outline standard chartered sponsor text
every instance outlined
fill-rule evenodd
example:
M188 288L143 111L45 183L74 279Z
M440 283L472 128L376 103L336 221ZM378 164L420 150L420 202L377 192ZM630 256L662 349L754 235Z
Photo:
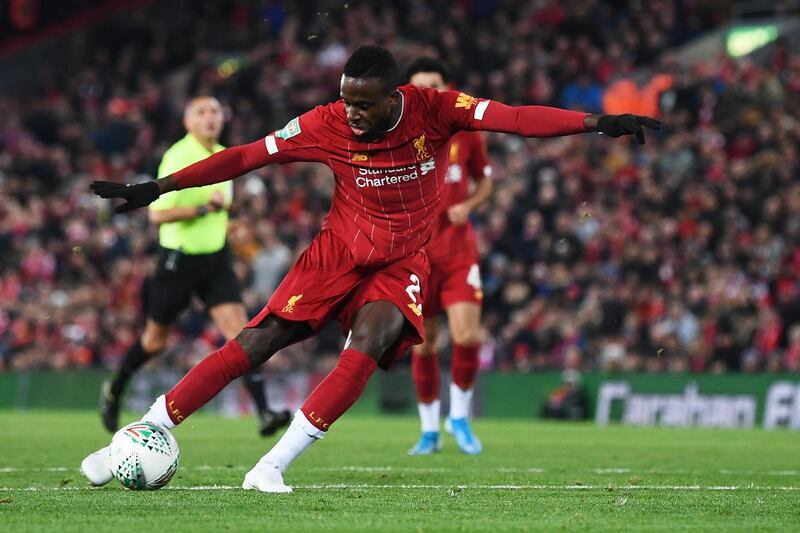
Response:
M389 168L359 168L359 174L356 178L356 185L359 187L381 187L387 185L392 185L417 180L421 174L423 176L435 168L435 163L432 159L422 163L420 167L413 165Z

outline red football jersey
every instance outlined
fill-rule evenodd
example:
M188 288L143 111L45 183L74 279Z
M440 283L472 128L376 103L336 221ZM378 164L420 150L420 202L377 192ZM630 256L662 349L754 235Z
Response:
M425 248L433 267L439 264L447 263L451 264L460 263L471 264L477 262L478 252L475 234L469 219L463 225L455 225L450 222L447 211L450 206L463 202L469 197L469 179L476 181L490 179L491 171L487 151L481 133L477 131L461 131L452 137L449 148L448 165L442 190L441 210L434 227L431 240Z
M342 101L318 107L292 120L283 128L256 142L227 149L173 174L179 188L200 186L227 180L267 164L306 161L322 162L332 169L336 183L331 209L323 224L345 242L358 265L381 265L408 255L426 244L440 210L441 189L447 168L449 139L459 130L485 130L512 133L530 137L547 137L585 132L585 113L538 106L511 107L499 102L475 98L464 93L404 86L399 88L402 108L399 119L382 137L371 142L360 141L349 126Z
M279 163L294 161L321 161L332 169L336 183L331 209L323 224L323 228L330 228L348 244L357 261L362 264L384 263L402 257L426 244L440 209L440 199L448 163L448 142L455 131L467 127L479 102L474 98L451 91L440 93L435 90L404 86L400 90L403 108L399 120L382 138L370 143L358 141L348 124L342 101L318 107L293 120L286 127L266 137L267 149Z

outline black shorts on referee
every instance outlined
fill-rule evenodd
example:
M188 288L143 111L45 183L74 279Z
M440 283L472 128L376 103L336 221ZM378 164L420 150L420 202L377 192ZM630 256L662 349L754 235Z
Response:
M146 288L146 304L147 316L159 324L169 325L176 321L179 314L189 306L192 296L196 295L208 309L223 303L242 303L242 293L241 286L233 268L233 260L227 244L221 251L211 254L191 255L161 247L159 249L155 271Z

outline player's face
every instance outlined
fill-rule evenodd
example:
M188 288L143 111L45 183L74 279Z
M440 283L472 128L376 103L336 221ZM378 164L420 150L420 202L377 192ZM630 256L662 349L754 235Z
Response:
M423 88L431 88L443 91L447 89L447 86L441 74L437 72L416 72L409 80L410 84Z
M398 91L394 90L387 94L379 80L374 78L357 78L342 76L340 95L343 100L348 123L355 136L362 140L369 140L380 136L383 132L391 127L390 123L395 109L400 100Z
M219 137L221 133L224 121L223 112L220 104L215 98L207 97L201 97L193 100L186 109L184 116L184 124L188 132L201 139L205 140L216 141Z

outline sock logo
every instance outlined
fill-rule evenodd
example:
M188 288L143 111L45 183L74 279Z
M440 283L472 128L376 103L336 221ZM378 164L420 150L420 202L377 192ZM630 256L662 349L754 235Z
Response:
M174 406L174 401L170 401L168 406L173 419L174 419L176 423L180 423L184 420L184 416L182 415L181 414L179 409Z
M317 416L312 410L308 416L311 422L319 428L323 430L327 430L329 428L329 424L324 422L322 418Z

